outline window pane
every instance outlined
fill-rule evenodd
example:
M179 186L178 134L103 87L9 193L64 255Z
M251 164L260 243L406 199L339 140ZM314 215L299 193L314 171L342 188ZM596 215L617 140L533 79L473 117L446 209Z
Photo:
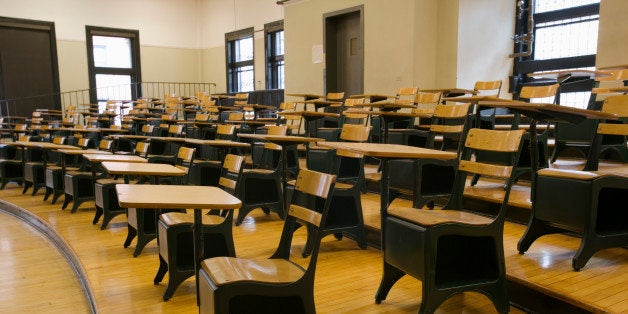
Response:
M131 40L128 38L99 36L92 36L93 45L94 65L98 67L125 68L132 68L131 47Z
M248 37L241 39L235 41L235 61L237 62L244 61L253 60L253 37Z
M277 88L279 89L283 89L285 88L284 81L284 62L283 60L278 63L277 72L278 84Z
M553 26L549 23L546 23L537 25L535 41L535 50L534 55L536 60L569 57L585 55L596 54L597 48L597 40L599 20L587 20L583 22L568 23L582 19L561 20L558 26Z
M118 75L96 74L96 78L97 98L99 101L114 100L132 100L131 87L131 75Z
M275 33L275 48L276 46L275 52L275 56L284 55L284 31L280 31Z
M598 0L545 0L543 1L536 1L534 11L535 13L539 13L558 10L568 8L585 5L592 4L601 2Z
M254 91L254 75L253 66L244 66L236 68L237 82L237 91L242 92Z
M591 93L590 91L586 92L561 93L560 98L560 104L566 106L578 108L583 109L587 109L588 104L590 99Z

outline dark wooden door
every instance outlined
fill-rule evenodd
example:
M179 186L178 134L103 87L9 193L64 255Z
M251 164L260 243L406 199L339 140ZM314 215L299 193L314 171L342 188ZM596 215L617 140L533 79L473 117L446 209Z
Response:
M37 108L60 109L58 72L54 28L54 23L6 18L0 17L0 100L7 100L0 105L1 115L10 115L29 116Z
M363 93L363 32L362 11L360 7L337 12L325 16L325 42L326 64L326 92L345 92L345 96Z

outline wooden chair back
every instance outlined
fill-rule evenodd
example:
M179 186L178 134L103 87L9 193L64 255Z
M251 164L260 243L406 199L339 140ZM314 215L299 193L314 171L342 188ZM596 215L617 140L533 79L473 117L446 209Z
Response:
M65 140L65 137L61 136L55 136L53 139L52 143L55 144L64 144Z
M628 136L628 95L614 95L606 97L602 105L601 111L607 113L611 113L618 116L619 120L600 120L597 126L595 135L588 153L587 161L583 170L594 171L598 170L599 162L599 158L603 151L612 148L616 148L622 156L621 150L626 148Z
M99 150L108 151L110 151L113 143L113 140L107 139L102 139L99 144Z
M195 121L204 122L208 121L210 117L211 116L207 113L197 113L195 116Z
M267 134L270 135L286 135L286 134L288 127L284 125L269 125L271 126L267 126Z
M237 93L235 96L235 102L234 100L235 105L240 106L246 105L248 102L248 93Z
M359 142L364 142L368 140L370 134L371 126L367 126L350 124L344 124L341 130L340 136L340 140L344 141Z
M510 188L515 181L513 175L513 167L517 164L523 145L523 138L526 131L521 129L504 131L473 128L469 130L462 150L451 199L445 206L444 209L459 209L463 208L463 197L465 186L469 183L467 180L468 176L483 176L505 180L505 189L504 202L507 202L510 192ZM501 159L483 159L479 160L475 158L478 152L488 152L505 154L503 155L507 156L508 163ZM502 209L497 216L496 220L505 218L507 204L502 204Z
M344 99L345 93L343 92L328 92L326 96L326 100L331 101L341 101Z
M88 147L90 140L91 139L85 138L79 138L77 142L77 146L82 148L84 149Z
M183 147L180 147L177 154L177 158L180 163L191 163L193 160L196 149L194 148L182 146Z
M242 171L245 158L246 157L238 155L232 154L227 154L223 160L221 177L220 178L218 184L221 188L230 193L234 193L236 189L238 181L238 178Z
M142 157L146 157L148 152L149 146L150 145L149 142L139 141L138 141L135 146L135 147L134 151L135 155Z
M175 124L171 125L170 125L168 129L168 135L171 136L177 137L182 135L183 133L183 125Z
M230 112L228 116L228 120L237 121L244 120L244 113L242 112Z
M403 87L405 88L400 88L398 89L396 94L395 101L397 103L412 103L415 99L416 96L419 91L419 87Z
M552 100L555 104L556 98L555 97L559 87L559 84L551 84L553 85L533 86L523 86L519 94L519 99L523 98L524 99L529 100L533 98L553 98Z
M144 135L153 135L154 125L153 125L146 124L142 126L141 131Z
M476 95L484 96L488 96L499 97L502 85L502 80L496 80L492 81L476 81L473 90L479 93Z
M230 136L234 135L235 133L236 126L235 125L227 124L219 124L217 127L216 133L217 135Z

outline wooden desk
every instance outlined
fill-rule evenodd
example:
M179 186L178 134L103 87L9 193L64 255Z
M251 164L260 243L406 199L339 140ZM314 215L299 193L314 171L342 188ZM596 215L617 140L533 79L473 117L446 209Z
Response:
M104 162L122 162L143 163L147 163L147 159L138 156L132 155L126 155L104 154L84 154L83 158L87 159L91 164L92 173L92 177L95 183L96 179L96 169L99 163Z
M313 111L303 110L305 111L293 111L286 114L295 115L300 115L306 122L305 128L308 135L312 134L310 128L309 123L326 117L339 117L340 115L336 113L325 112ZM315 125L313 135L315 138L317 135L317 129Z
M313 94L307 93L287 93L286 96L297 97L301 97L305 101L317 99L321 99L325 97L324 95Z
M141 185L117 184L116 189L120 206L126 208L150 208L159 209L161 208L194 209L194 226L193 230L194 242L195 266L197 294L197 305L199 301L198 294L198 271L200 263L204 255L204 237L202 231L202 209L214 209L231 210L241 208L241 201L237 198L218 187L208 186L166 185Z
M213 140L191 139L187 138L185 142L186 143L197 146L201 146L205 145L215 147L219 150L219 159L222 163L222 161L226 155L226 151L231 148L241 148L250 147L249 143L240 142L228 140Z
M357 94L355 95L351 95L347 98L364 98L369 100L369 103L377 102L382 101L389 99L394 99L398 97L395 95L374 94Z
M381 101L379 102L359 104L355 104L354 107L366 107L377 108L381 111L397 111L404 108L416 108L416 105L414 103L400 102L385 102Z
M389 126L388 124L396 121L400 121L409 119L417 117L424 117L427 115L424 113L402 112L386 111L361 111L357 110L355 111L351 111L351 113L362 114L375 115L380 117L381 121L381 125L383 129L383 137L381 140L382 143L388 143Z
M530 146L532 177L532 183L538 169L537 142L537 135L536 126L538 122L566 122L574 124L578 124L587 119L599 119L618 120L617 115L593 110L582 109L551 104L535 103L515 102L483 101L480 105L498 108L506 108L524 115L531 118L530 126L528 131L530 135Z
M543 72L539 72L529 73L528 76L530 77L546 79L555 80L558 84L562 84L567 83L568 80L587 79L591 79L599 77L608 77L612 75L611 71L592 70L578 69L573 70L564 70Z
M273 143L281 146L282 148L281 153L282 157L282 174L281 172L283 183L284 197L287 185L287 151L288 147L293 146L300 144L308 144L312 142L319 142L324 141L324 139L312 137L293 136L283 135L254 134L245 134L239 133L237 137L256 139L256 140L272 142ZM285 202L284 206L285 204L286 214L288 211L288 202Z
M380 181L380 196L381 229L382 252L384 249L384 223L387 213L387 208L390 203L389 194L389 186L390 182L389 173L389 160L400 159L418 159L422 158L439 159L456 159L458 155L454 152L450 152L404 145L392 144L366 143L336 142L317 142L318 146L351 151L382 160L382 173Z
M314 111L318 111L318 109L335 105L340 105L343 103L339 101L331 101L319 99L314 99L310 100L306 100L301 103L304 103L306 108L303 109L307 110L307 105L310 104L314 105Z
M137 175L140 176L148 176L153 177L154 184L159 184L159 176L183 176L187 173L179 168L169 164L149 163L119 162L104 161L101 164L109 174L118 175L123 175L125 183L129 184L129 176Z
M478 94L478 92L474 90L458 88L440 88L438 89L431 89L419 90L419 92L436 93L440 92L442 93L442 97L455 97L465 95L474 95Z

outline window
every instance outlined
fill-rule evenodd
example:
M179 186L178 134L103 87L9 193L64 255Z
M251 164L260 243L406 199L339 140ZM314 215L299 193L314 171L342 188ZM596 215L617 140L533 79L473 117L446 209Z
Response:
M530 55L523 53L530 48L525 40L515 40L515 51L520 53L516 55L514 62L513 79L511 83L511 92L516 93L522 85L546 83L541 79L530 78L527 74L534 72L574 69L594 69L597 49L597 39L599 20L599 0L526 0L517 2L522 4L517 7L515 38L526 39L531 32L534 40ZM587 108L590 98L590 91L594 83L592 79L580 79L561 85L560 98L561 105L583 108ZM529 11L531 3L535 4ZM530 20L529 13L533 14Z
M284 89L284 40L283 21L277 21L277 22L266 24L264 28L265 32L266 67L266 89Z
M108 100L132 100L141 97L141 90L135 87L135 83L141 82L141 77L139 51L139 31L133 30L116 29L86 26L90 90L90 102L99 103L103 110Z
M254 68L253 31L252 27L247 29L225 34L226 42L227 74L227 91L231 93L254 91Z

